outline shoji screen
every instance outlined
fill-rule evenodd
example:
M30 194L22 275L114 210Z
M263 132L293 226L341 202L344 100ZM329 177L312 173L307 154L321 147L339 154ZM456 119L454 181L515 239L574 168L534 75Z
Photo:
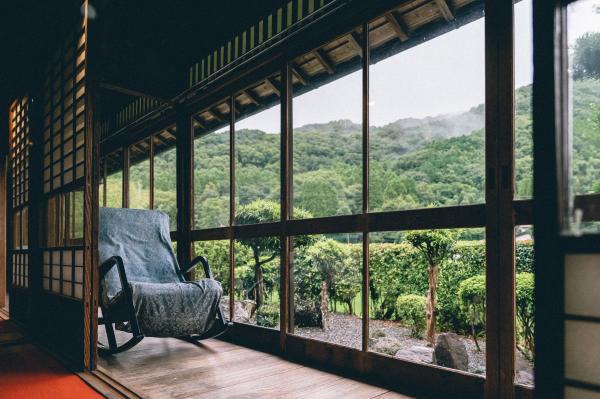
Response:
M86 353L84 341L85 306L90 288L89 277L86 268L90 261L89 255L91 224L91 191L93 186L90 182L92 173L90 152L92 137L88 107L87 46L87 20L79 16L79 22L76 28L59 43L49 59L46 68L42 102L42 132L41 169L40 236L41 289L38 313L40 327L49 346L77 364L83 364L83 358Z
M29 236L29 226L30 158L30 101L27 96L14 101L9 110L9 172L8 219L9 223L8 262L10 273L10 310L11 318L24 322L28 321L30 314L31 295L29 285L29 265L30 259Z

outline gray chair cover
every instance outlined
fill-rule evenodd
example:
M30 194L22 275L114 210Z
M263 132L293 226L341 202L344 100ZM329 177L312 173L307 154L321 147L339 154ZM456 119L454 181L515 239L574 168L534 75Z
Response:
M99 208L99 230L98 243L100 265L112 256L120 256L123 261L128 281L132 289L133 302L141 331L145 336L166 337L177 337L203 333L210 329L214 323L222 291L220 284L214 280L206 279L190 282L184 280L172 249L169 230L169 220L167 215L159 211L113 208ZM103 305L108 308L120 305L118 300L122 289L116 267L113 267L101 281Z

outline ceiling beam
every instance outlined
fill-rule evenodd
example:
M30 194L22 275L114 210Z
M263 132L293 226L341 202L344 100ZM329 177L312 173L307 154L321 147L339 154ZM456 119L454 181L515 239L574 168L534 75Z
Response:
M446 0L435 0L435 2L439 8L443 16L446 21L451 21L455 19L454 15L449 6Z
M204 124L197 115L193 115L192 118L194 123L195 123L201 128L205 128Z
M280 91L276 86L271 80L272 79L268 78L266 80L265 78L265 83L277 96L281 96Z
M362 58L362 46L359 44L362 40L356 32L352 31L348 36L348 41L350 45L361 58Z
M257 106L260 105L260 102L258 98L252 93L251 89L247 89L249 90L243 90L242 92L253 104Z
M302 85L306 86L308 83L307 77L304 74L304 73L299 70L299 68L294 66L290 64L290 68L293 74Z
M97 87L110 91L116 92L134 97L138 97L150 99L158 101L158 102L173 105L170 100L153 95L136 90L132 89L125 88L120 86L109 83L103 82L98 82Z
M397 37L399 38L401 42L403 42L407 41L409 37L406 30L403 27L401 23L394 13L390 12L389 12L385 14L386 19L391 26L395 32Z
M315 57L322 66L326 69L327 73L331 75L335 73L335 71L331 63L328 58L329 58L327 54L321 49L320 48L313 51L313 53Z

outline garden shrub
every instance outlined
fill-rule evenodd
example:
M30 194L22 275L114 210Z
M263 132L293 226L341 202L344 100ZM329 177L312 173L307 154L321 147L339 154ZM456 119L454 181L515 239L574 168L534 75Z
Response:
M256 324L260 326L272 328L276 328L279 324L279 306L272 304L264 304L257 308L256 315Z
M517 325L517 331L518 347L525 357L532 360L534 352L534 329L535 325L534 312L534 274L525 272L516 274L516 303Z
M458 289L458 297L460 302L461 310L469 321L471 329L471 335L478 350L481 350L477 338L485 330L486 294L486 279L484 274L468 278L460 283Z
M425 328L426 320L426 297L412 294L400 295L397 300L396 305L396 313L398 317L406 327L410 328L411 336L417 338L421 338Z

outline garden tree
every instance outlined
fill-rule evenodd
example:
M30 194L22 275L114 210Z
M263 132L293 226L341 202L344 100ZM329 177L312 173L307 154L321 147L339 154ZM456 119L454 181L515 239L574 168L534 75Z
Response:
M522 353L530 360L533 360L534 350L534 332L535 322L534 313L535 309L534 300L534 273L516 273L516 310L518 325L518 331L517 338L520 341L517 346Z
M434 346L435 340L436 316L436 291L438 279L438 269L441 264L448 256L455 242L455 233L445 230L424 230L409 232L406 237L407 241L422 255L427 264L428 278L427 309L427 324L426 337L429 344Z
M585 78L600 79L600 32L587 32L576 40L573 51L573 75L574 79L581 79Z
M264 303L265 291L265 284L263 276L263 266L274 260L280 255L281 243L279 236L269 237L259 237L243 238L239 240L241 244L251 249L252 253L254 275L253 296L258 308ZM275 202L263 200L258 200L249 204L240 206L236 213L235 223L239 225L254 224L258 224L279 219L280 204ZM298 248L304 248L312 243L312 239L308 236L298 236L294 238L294 245ZM302 218L311 218L311 214L301 209L294 208L294 216Z
M471 335L478 351L481 351L478 341L478 336L485 328L485 316L486 308L485 304L486 294L486 280L485 275L479 275L468 278L460 283L458 289L458 297L460 301L461 310L466 313L471 325Z

